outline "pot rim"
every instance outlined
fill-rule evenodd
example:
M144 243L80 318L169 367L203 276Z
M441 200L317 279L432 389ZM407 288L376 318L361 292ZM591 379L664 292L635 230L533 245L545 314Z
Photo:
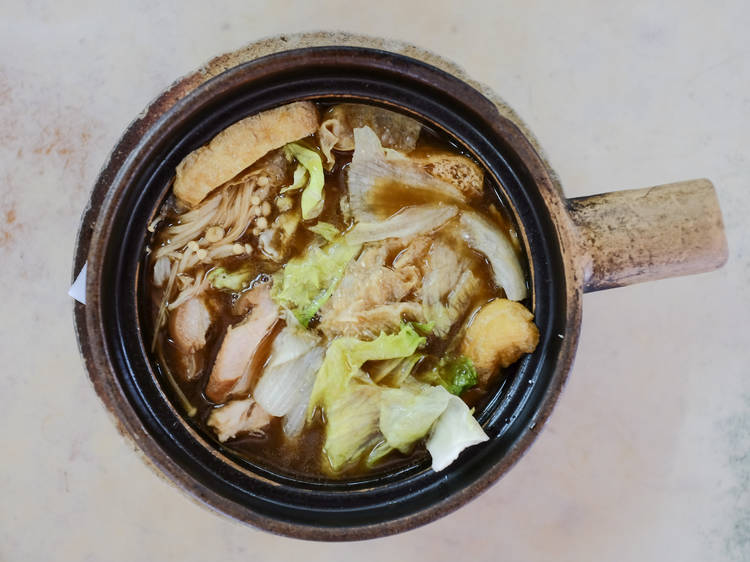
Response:
M436 56L408 45L364 37L340 34L316 33L263 40L214 59L202 69L179 80L159 96L128 128L117 144L99 176L88 207L83 213L76 245L74 275L87 259L94 263L98 259L106 226L100 219L112 203L113 194L109 189L122 169L127 167L141 141L177 103L205 81L238 65L261 56L297 48L350 46L382 50L386 45L389 51L403 54L436 67L473 86L494 103L501 115L507 118L517 132L514 148L520 150L527 167L530 163L535 182L556 226L566 284L566 332L551 383L531 424L515 442L502 460L484 473L477 481L419 513L366 526L328 528L307 526L267 519L205 487L186 484L184 470L155 444L135 413L116 381L106 346L102 340L95 292L100 280L97 268L89 268L87 291L89 306L75 305L75 324L80 350L94 388L112 416L120 432L135 443L141 455L157 472L204 505L275 533L310 539L327 540L365 539L399 532L422 525L456 509L486 489L511 467L528 448L550 414L571 368L580 328L581 271L575 257L572 229L557 180L539 152L538 146L520 121L494 93L466 79L462 72Z

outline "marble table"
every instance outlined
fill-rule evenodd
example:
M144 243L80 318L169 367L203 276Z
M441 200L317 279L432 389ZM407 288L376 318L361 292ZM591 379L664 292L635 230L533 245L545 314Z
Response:
M750 260L750 73L749 4L738 0L714 3L693 0L647 3L432 1L429 10L404 0L371 2L168 2L5 2L0 25L0 282L2 296L0 447L0 560L307 560L491 560L538 561L750 560ZM164 86L210 57L266 35L327 28L406 39L453 60L501 94L537 134L570 196L706 176L715 182L724 213L730 249L729 263L717 272L586 295L579 357L561 400L536 444L512 471L478 499L444 519L402 535L361 543L321 544L276 537L236 523L199 506L154 474L115 430L84 373L74 337L68 288L77 223L96 174L121 131Z

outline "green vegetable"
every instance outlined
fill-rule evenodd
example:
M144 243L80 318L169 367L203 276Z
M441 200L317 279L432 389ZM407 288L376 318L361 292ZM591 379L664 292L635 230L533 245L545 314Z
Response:
M352 246L341 240L322 247L312 247L303 256L290 260L283 269L275 274L271 294L272 300L292 311L302 326L308 327L310 321L330 297L341 278L347 265L359 252L361 246Z
M415 381L400 388L394 388L384 389L381 395L380 416L380 430L385 437L388 445L404 453L408 453L414 443L426 435L445 409L451 396L442 386L432 386Z
M451 396L444 411L433 426L426 444L427 449L432 457L432 469L437 472L445 468L457 458L461 451L468 447L488 440L489 438L475 418L471 409L459 398L455 396Z
M348 463L357 459L382 439L379 426L380 414L380 397L384 389L373 383L361 368L366 361L410 357L425 340L410 325L404 324L398 333L390 335L382 334L373 341L364 341L349 337L336 338L329 346L322 364L317 374L308 408L308 420L312 420L316 407L322 407L326 422L326 436L324 451L333 470L338 471Z
M368 369L371 379L376 383L380 383L399 367L404 358L399 357L386 360L374 362L372 364Z
M372 380L377 383L393 387L399 387L404 383L412 372L417 363L423 358L422 354L416 353L408 357L392 359L375 363L372 368L369 369Z
M366 461L366 465L371 468L381 459L387 455L394 450L387 442L385 439L381 439L372 449L368 455Z
M379 427L379 399L382 389L376 385L357 382L352 382L339 396L337 400L329 405L325 410L326 426L326 438L323 449L332 470L337 473L348 464L358 459L377 444L382 438Z
M302 216L304 220L316 218L322 210L324 201L324 195L323 191L324 183L324 176L322 160L318 153L297 143L290 143L285 146L285 152L288 158L293 157L306 169L309 175L309 180L303 191L301 198L301 204Z
M430 452L435 451L434 469L440 470L464 448L487 438L461 399L451 396L476 383L476 371L466 357L446 358L427 373L424 380L418 381L410 373L423 356L415 351L427 341L411 324L404 323L397 334L383 334L371 341L364 341L351 337L338 337L331 342L316 377L307 411L307 421L313 420L317 407L321 409L326 425L326 432L323 450L332 470L337 472L366 455L366 463L371 466L395 449L407 453L418 440L430 435ZM391 387L377 385L361 367L368 361L379 362L371 368L373 379L395 385Z
M302 164L298 164L297 168L295 170L292 184L281 189L279 193L285 193L289 191L293 191L303 188L307 181L307 171Z
M236 292L241 290L246 287L253 276L253 271L247 268L243 268L233 272L229 272L223 267L217 267L208 273L207 278L212 287L219 289L228 289Z
M338 229L333 225L328 222L320 221L312 226L308 227L309 230L319 235L329 242L335 239L340 233Z
M424 323L412 322L412 324L416 330L424 335L429 335L433 330L436 324L435 320Z
M380 397L380 429L385 439L376 442L367 459L368 466L372 466L380 459L394 449L407 453L415 442L429 434L426 446L432 457L432 468L436 471L442 470L458 457L463 449L489 439L473 415L473 411L458 397L450 394L442 387L425 385L412 379L399 389L384 389Z
M463 355L458 357L445 357L441 359L437 365L430 370L420 374L419 379L426 383L440 385L452 394L459 395L465 390L476 385L478 380L477 373L471 360Z
M345 390L351 379L357 376L372 384L371 379L360 369L365 362L409 357L413 355L417 348L427 340L418 334L410 324L403 324L399 332L391 335L381 333L375 340L363 341L353 337L341 337L334 339L328 348L323 364L318 372L308 408L308 416L311 417L315 406L326 407L335 401L339 394Z

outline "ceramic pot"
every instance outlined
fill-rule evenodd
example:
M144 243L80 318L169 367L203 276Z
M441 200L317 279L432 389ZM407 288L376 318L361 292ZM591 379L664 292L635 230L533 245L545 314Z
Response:
M727 252L720 211L711 182L699 180L567 200L531 133L499 98L445 61L409 45L347 35L322 33L272 38L215 59L205 67L175 82L129 126L100 174L81 223L74 264L76 274L87 261L86 305L75 304L75 322L80 348L93 385L123 434L133 441L156 470L194 498L227 515L275 533L320 540L363 539L400 532L447 514L485 490L513 465L534 440L551 411L570 370L579 337L582 293L639 282L711 270L725 263ZM531 274L531 303L541 334L539 347L512 370L502 388L482 405L477 416L491 440L464 453L455 463L437 475L423 462L372 477L343 481L318 481L285 475L236 457L184 417L159 380L141 330L143 265L147 226L166 195L177 162L228 125L248 115L298 99L362 101L399 109L448 134L485 166L500 187L498 193L519 226Z

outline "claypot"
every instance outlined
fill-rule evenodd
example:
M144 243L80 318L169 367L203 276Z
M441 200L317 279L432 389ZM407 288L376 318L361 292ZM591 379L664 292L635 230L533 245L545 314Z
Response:
M530 132L502 101L443 60L408 45L340 34L314 34L269 39L221 57L175 83L155 100L127 129L98 178L80 227L74 266L76 274L87 261L86 305L75 305L75 322L81 351L93 385L123 434L132 439L155 469L196 499L229 516L275 533L321 540L361 539L396 533L441 517L478 495L507 471L531 444L553 408L571 367L580 329L582 293L591 291L714 269L725 263L727 252L720 211L711 182L700 180L566 200ZM501 187L498 194L518 223L531 272L532 306L542 336L537 350L518 364L500 390L478 409L478 419L492 439L465 452L455 463L439 474L420 462L383 475L347 481L312 481L281 474L238 458L186 420L158 379L140 327L143 310L141 282L146 228L166 194L175 167L182 157L230 124L250 114L298 99L359 100L400 109L451 135L487 169Z

